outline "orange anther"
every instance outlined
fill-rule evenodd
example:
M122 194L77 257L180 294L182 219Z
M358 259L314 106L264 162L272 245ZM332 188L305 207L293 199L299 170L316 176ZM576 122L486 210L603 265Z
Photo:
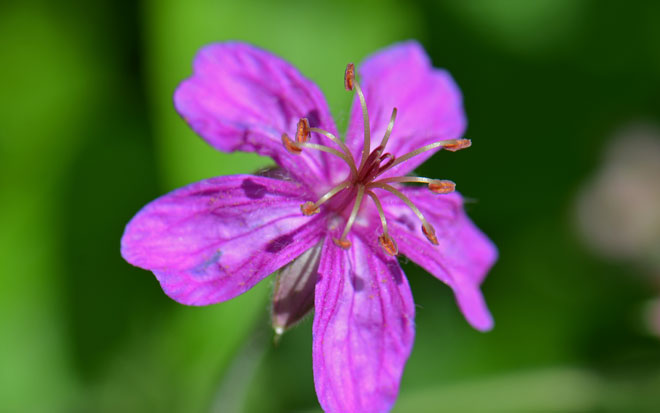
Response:
M454 182L447 180L434 180L428 184L428 188L433 192L439 194L445 194L453 192L455 189L456 185Z
M303 214L307 216L310 216L319 213L320 211L319 207L314 203L310 201L307 201L300 207Z
M344 238L341 239L333 238L333 241L336 245L345 250L349 249L352 245L352 243L348 240Z
M300 142L304 143L305 142L309 139L310 133L310 126L309 122L307 118L301 118L297 125L296 138L296 142Z
M346 68L345 73L345 86L346 90L351 91L352 91L354 86L353 84L355 77L354 69L354 65L353 63L349 63Z
M430 225L426 226L422 225L422 231L429 241L434 245L439 245L439 243L437 238L435 234L435 230Z
M392 256L396 256L398 253L398 248L396 243L395 242L389 235L384 234L378 237L378 239L379 243L386 253Z
M282 142L284 146L290 153L298 155L302 152L302 148L298 146L295 142L290 139L286 133L282 133Z
M467 148L471 146L471 140L469 139L459 139L455 141L455 143L443 145L444 149L454 152L463 149Z

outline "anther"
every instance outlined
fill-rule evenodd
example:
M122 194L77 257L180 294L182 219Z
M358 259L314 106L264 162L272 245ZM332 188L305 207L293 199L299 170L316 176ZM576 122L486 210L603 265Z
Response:
M302 213L306 216L310 216L316 214L320 212L320 208L314 203L310 201L306 202L300 206Z
M380 236L379 235L378 240L381 246L386 253L392 256L396 256L398 253L398 248L395 242L389 235L385 234L384 234Z
M444 145L444 149L454 152L463 149L467 148L471 146L471 140L469 139L459 139L452 143Z
M353 90L354 84L355 75L354 70L354 65L353 63L349 63L346 68L344 77L345 85L346 90L351 91Z
M287 151L288 151L293 154L297 155L301 154L302 150L295 142L290 139L286 133L282 133L282 142Z
M381 246L387 254L394 256L398 254L398 249L397 245L393 239L389 236L388 231L388 227L385 215L383 210L382 205L375 193L369 190L367 193L372 199L377 208L378 213L380 218L383 231L383 234L378 237L378 240Z
M335 238L333 238L333 241L336 245L345 250L348 250L352 245L352 243L348 240L344 238L339 239Z
M429 241L434 245L439 245L438 239L437 238L435 234L435 231L433 227L427 224L421 227L422 231Z
M296 141L302 143L306 142L309 138L310 134L310 127L309 122L307 118L301 118L297 125L296 137Z
M432 180L428 185L429 190L435 193L440 194L445 194L450 193L455 191L456 184L454 182L447 180Z

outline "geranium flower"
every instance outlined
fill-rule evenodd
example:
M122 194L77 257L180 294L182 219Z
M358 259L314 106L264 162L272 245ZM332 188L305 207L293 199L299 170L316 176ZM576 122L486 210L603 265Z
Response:
M122 241L122 256L131 264L153 271L166 294L186 305L209 305L227 300L245 292L273 272L281 269L274 294L273 322L279 334L314 307L313 358L315 385L320 404L327 411L358 412L387 411L395 401L404 365L413 344L415 310L409 284L395 256L401 252L453 289L457 302L467 321L480 330L488 330L494 325L479 287L496 258L496 249L466 216L453 182L406 175L439 149L454 151L469 146L471 141L461 138L466 125L460 92L448 72L432 68L424 50L415 42L400 43L371 56L359 68L362 84L358 83L353 65L349 63L344 76L345 87L356 92L345 141L340 140L326 103L318 88L284 60L247 44L231 42L206 46L194 60L194 75L182 83L173 97L177 111L201 137L221 152L245 151L271 157L280 169L263 175L239 175L211 178L174 191L145 206L127 225ZM401 183L423 183L427 188L414 188Z

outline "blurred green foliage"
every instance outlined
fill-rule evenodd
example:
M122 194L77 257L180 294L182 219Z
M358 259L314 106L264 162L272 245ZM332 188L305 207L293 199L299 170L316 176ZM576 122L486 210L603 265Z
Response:
M150 273L126 265L118 253L123 226L146 202L176 187L211 176L254 171L270 161L251 155L217 153L195 136L173 110L171 96L177 84L188 75L195 50L207 43L232 39L252 42L287 58L320 85L341 128L346 123L350 98L341 85L344 65L397 40L417 37L425 46L435 64L452 72L464 94L473 148L452 155L440 154L420 168L421 174L456 180L465 195L479 201L469 204L468 212L500 248L501 258L483 288L498 325L487 335L472 330L460 315L448 289L412 264L404 264L418 306L416 343L404 376L397 411L586 411L657 410L660 406L660 343L643 328L640 312L643 303L659 293L632 266L598 258L585 251L576 234L573 213L576 191L598 164L602 148L615 129L636 119L660 123L660 3L585 0L363 1L318 2L249 0L238 1L52 2L33 0L0 4L0 78L4 80L0 105L0 277L0 411L191 412L212 411L317 411L311 364L311 324L309 320L285 335L279 346L272 345L268 322L269 281L230 302L204 308L187 308L167 299Z

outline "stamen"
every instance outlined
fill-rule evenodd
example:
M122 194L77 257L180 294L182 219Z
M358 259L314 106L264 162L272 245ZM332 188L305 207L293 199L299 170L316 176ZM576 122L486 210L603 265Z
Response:
M301 118L297 125L296 137L296 141L299 142L303 143L307 141L309 139L310 135L310 127L309 122L307 118Z
M397 113L397 108L393 108L391 118L384 136L382 140L380 145L383 149L384 150L386 146L392 131Z
M384 234L380 236L379 235L378 240L381 246L386 253L392 256L396 256L398 253L398 247L394 240L388 235Z
M310 216L316 214L320 212L320 208L314 203L310 201L307 201L300 207L302 212L305 216Z
M459 140L452 139L450 140L446 140L440 141L427 145L403 155L397 158L387 169L390 169L395 166L407 160L424 152L440 147L450 148L452 149L447 149L453 151L469 147L471 145L471 141L467 139L463 139Z
M374 182L370 184L369 183L368 188L372 188L374 187L383 189L393 194L399 198L416 214L418 218L422 223L422 231L432 244L438 245L437 237L436 239L435 235L435 231L425 218L421 212L412 202L408 197L399 191L395 188L389 185L382 183Z
M394 239L389 235L387 222L383 207L373 188L378 188L390 192L403 201L421 221L421 230L432 245L439 245L435 230L426 219L418 207L403 193L388 183L426 183L430 191L439 194L446 194L454 191L456 185L453 181L411 176L390 177L375 181L380 174L422 153L438 148L455 151L471 146L470 139L452 139L437 141L407 153L397 158L393 154L384 152L393 130L398 110L393 107L389 123L379 146L372 152L370 146L371 134L366 99L362 89L356 78L354 65L350 62L346 67L344 78L345 88L349 91L356 91L361 108L364 126L364 140L359 167L353 153L341 139L326 130L311 127L308 118L302 118L298 121L294 141L286 133L282 134L282 142L287 151L300 156L304 148L317 150L335 155L345 161L350 166L351 176L328 191L315 202L308 201L299 206L303 215L308 216L320 213L320 206L345 189L351 189L347 197L343 198L340 205L334 205L333 209L340 211L344 210L355 194L352 208L341 236L333 239L334 243L344 249L349 249L352 244L347 237L357 218L365 193L374 201L380 219L383 233L378 237L378 242L387 254L395 257L398 253L398 247ZM309 142L312 132L325 136L340 148Z
M358 212L364 195L365 190L365 186L361 185L358 185L358 193L357 193L354 205L341 237L338 239L333 239L334 243L344 249L350 249L351 243L346 237L355 221Z
M428 188L433 192L439 194L445 194L453 192L455 190L456 184L449 180L440 180L422 177L406 176L397 177L385 178L373 183L389 183L393 182L406 183L424 183L428 184Z
M339 157L343 160L350 165L353 159L341 152L333 148L323 145L307 142L301 142L296 144L296 148L306 148L319 150L325 152L330 153ZM302 151L302 149L299 150Z
M433 192L439 194L447 194L455 191L456 184L449 180L434 180L433 182L429 183L428 188Z
M286 133L282 133L282 142L287 151L288 151L293 154L297 155L301 154L302 150L295 142L290 139Z
M348 63L345 73L345 88L350 91L354 89L358 95L362 110L364 126L364 141L360 165L360 170L365 163L370 151L370 129L366 101L362 90L359 84L355 78L355 72L353 63Z
M346 90L351 91L353 90L353 84L355 76L354 73L354 65L353 63L349 63L346 68L344 77Z
M371 191L367 191L367 193L372 199L376 205L381 222L383 233L378 239L381 246L389 255L396 256L398 253L398 248L394 240L389 236L388 231L387 223L382 205L376 195Z
M314 203L308 201L301 205L301 210L304 215L309 216L315 214L319 212L319 206L321 205L330 199L335 195L350 185L350 181L345 181L336 186L322 196L319 200Z
M467 148L471 146L471 140L467 139L459 139L456 144L449 145L445 145L444 149L454 152L463 149Z
M435 234L435 230L430 226L427 227L423 225L422 228L421 226L422 231L429 241L434 245L439 245L438 239L437 238Z
M338 145L347 156L350 162L348 162L349 166L354 177L358 177L357 169L352 155L349 149L343 141L335 136L331 133L322 129L316 128L310 128L310 132L315 132L321 134L325 136Z
M333 241L336 245L345 250L348 250L352 245L352 244L349 240L345 239L341 239L333 238Z

